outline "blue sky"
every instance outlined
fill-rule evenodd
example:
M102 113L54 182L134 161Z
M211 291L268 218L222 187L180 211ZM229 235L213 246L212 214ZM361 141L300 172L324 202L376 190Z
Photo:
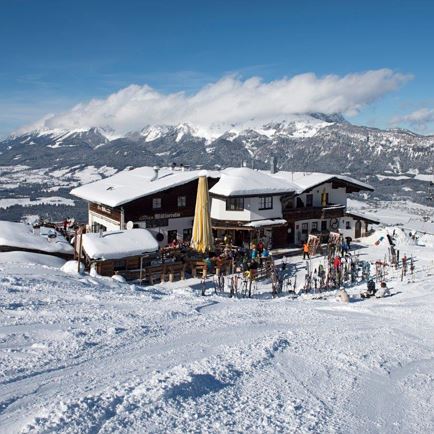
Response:
M395 123L425 133L434 133L434 89L433 82L434 2L428 1L266 1L182 1L8 0L2 0L1 9L0 44L1 54L0 83L0 136L37 120L47 113L67 112L75 104L95 98L104 98L132 84L147 85L165 95L181 91L192 96L209 83L214 83L229 75L235 76L242 81L258 75L265 83L312 72L319 78L332 74L340 76L385 68L408 77L392 89L364 99L356 115L349 118L352 122L387 128Z

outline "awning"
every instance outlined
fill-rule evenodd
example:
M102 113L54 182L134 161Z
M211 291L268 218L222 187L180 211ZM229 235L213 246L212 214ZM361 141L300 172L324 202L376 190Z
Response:
M287 221L283 219L266 219L264 220L260 220L247 223L243 226L247 227L258 228L276 226L283 226L287 224Z

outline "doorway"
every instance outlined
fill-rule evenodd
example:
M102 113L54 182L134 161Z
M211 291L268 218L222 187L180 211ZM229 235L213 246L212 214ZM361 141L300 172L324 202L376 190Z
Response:
M358 220L355 225L355 238L360 238L361 236L361 230L362 224L360 220Z

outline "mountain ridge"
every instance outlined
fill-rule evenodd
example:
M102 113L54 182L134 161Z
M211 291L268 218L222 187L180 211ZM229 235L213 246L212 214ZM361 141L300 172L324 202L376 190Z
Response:
M376 190L372 195L384 200L401 199L432 205L428 192L433 171L434 136L425 136L401 129L384 130L352 124L339 115L314 114L296 117L291 120L275 120L259 126L252 124L232 125L227 129L217 125L214 130L208 130L186 123L175 125L148 125L137 131L133 131L120 135L108 127L70 130L39 130L11 136L0 142L0 172L10 181L0 182L0 197L8 199L19 197L36 197L54 191L68 198L70 187L104 177L126 168L148 165L169 166L174 163L192 167L210 168L246 165L260 169L268 169L272 157L276 157L278 170L347 174L371 184ZM64 173L63 178L50 179L50 173ZM94 173L90 178L82 174ZM19 176L13 172L20 168ZM17 187L17 176L21 181Z

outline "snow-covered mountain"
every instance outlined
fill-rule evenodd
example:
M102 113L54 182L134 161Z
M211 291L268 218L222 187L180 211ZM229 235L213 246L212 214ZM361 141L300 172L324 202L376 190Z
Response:
M373 184L380 198L410 199L426 203L428 186L433 167L434 136L425 136L401 129L384 130L351 124L340 115L325 115L318 112L282 120L276 120L259 126L253 121L242 124L216 124L205 128L185 123L177 125L148 125L138 130L119 135L108 127L71 130L38 130L11 136L0 142L0 166L25 166L25 170L33 171L37 169L55 171L83 170L90 166L98 169L104 167L121 170L128 166L180 164L207 167L240 165L243 161L258 168L267 168L272 155L277 157L279 168L283 170L306 171L317 171L349 174ZM8 191L7 197L16 193L10 186L0 184L0 192Z
M243 161L255 160L257 165L266 164L271 155L278 157L281 169L351 172L358 176L389 172L397 174L413 171L430 173L432 162L428 156L434 148L434 136L424 136L400 129L385 130L353 125L339 115L316 114L301 115L289 120L272 122L259 126L253 124L212 126L206 129L184 123L177 125L148 125L141 130L119 135L107 128L93 128L86 130L37 130L8 138L0 142L0 165L24 164L33 167L60 167L89 163L123 168L128 165L181 163L206 166L239 164Z

